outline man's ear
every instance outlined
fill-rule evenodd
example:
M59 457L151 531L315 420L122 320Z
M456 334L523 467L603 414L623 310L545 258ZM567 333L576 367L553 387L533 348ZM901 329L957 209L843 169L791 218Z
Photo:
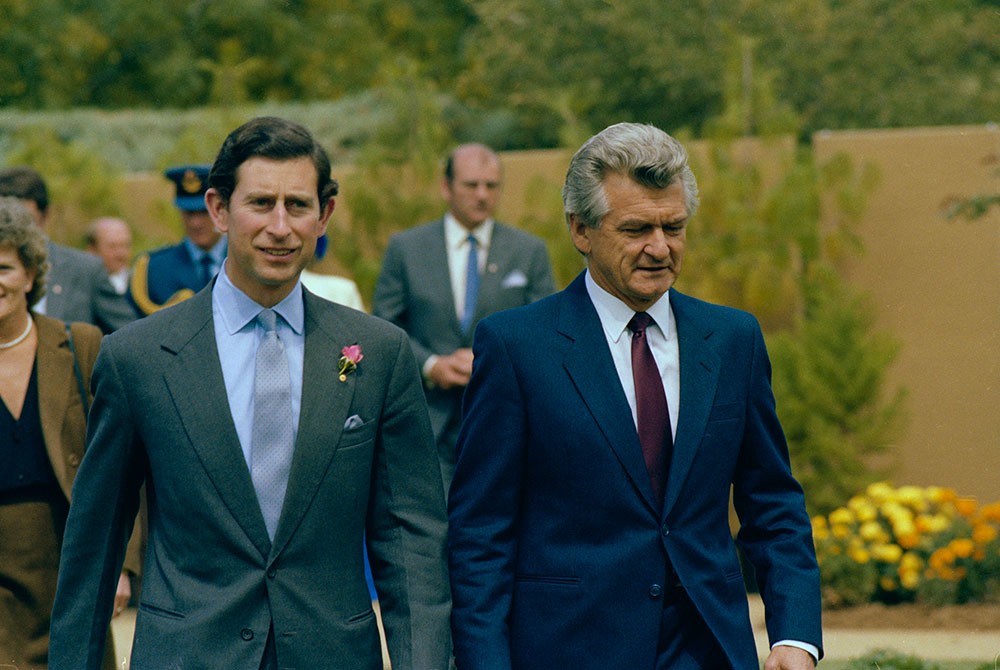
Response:
M320 215L319 222L320 229L317 236L321 236L326 233L329 221L335 208L335 198L330 197L323 209Z
M567 220L572 242L579 252L585 256L589 255L591 248L590 234L592 229L585 224L576 214L571 213L567 215Z
M205 194L206 209L216 229L223 233L228 233L228 203L215 188L210 188Z

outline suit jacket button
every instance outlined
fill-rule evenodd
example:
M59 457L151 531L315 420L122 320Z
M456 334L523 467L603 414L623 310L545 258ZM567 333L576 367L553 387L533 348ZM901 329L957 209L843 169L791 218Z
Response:
M276 577L277 571L276 569L272 568L267 571L267 576L269 579L273 579Z
M662 594L662 586L658 584L654 584L650 587L648 592L651 598L655 599L659 598Z
M661 527L661 534L665 537L669 535L670 531L670 530L667 524L663 524Z
M254 637L254 633L251 629L245 628L242 629L240 634L242 639L245 641L252 641Z

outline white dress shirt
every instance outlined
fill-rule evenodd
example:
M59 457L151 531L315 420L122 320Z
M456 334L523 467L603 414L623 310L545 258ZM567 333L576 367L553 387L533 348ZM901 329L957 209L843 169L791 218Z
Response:
M477 261L480 274L485 270L494 224L493 218L488 219L471 231L467 229L448 212L444 216L444 229L447 258L456 315L459 320L463 317L465 305L467 269L470 244L468 238L470 231L477 241ZM430 372L438 360L438 354L432 354L426 360L421 370L425 383L431 385Z
M619 378L632 412L633 421L637 424L636 396L632 371L631 348L632 335L627 326L634 315L634 310L596 284L588 269L585 279L586 287L600 319ZM646 311L654 322L645 332L663 384L669 410L672 438L676 433L680 394L679 359L677 334L668 292Z
M257 348L266 331L254 320L264 308L232 284L226 273L226 260L220 271L212 292L212 304L215 336L230 409L245 460L250 468L254 409L254 373ZM304 306L301 284L297 282L290 294L273 308L279 315L276 329L289 361L293 424L293 438L297 437L297 430L301 406L304 354Z
M478 268L481 275L484 269L490 246L494 223L493 219L488 219L471 231L460 224L449 212L444 215L444 231L451 284L455 305L456 315L460 320L464 313L466 292L466 285L469 245L468 237L470 233L476 238L478 246L477 253Z

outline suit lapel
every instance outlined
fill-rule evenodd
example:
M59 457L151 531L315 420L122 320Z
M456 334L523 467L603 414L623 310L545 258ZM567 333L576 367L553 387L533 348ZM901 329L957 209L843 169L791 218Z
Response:
M422 263L421 267L426 266L428 284L432 287L434 294L442 296L444 304L449 307L447 311L452 329L461 339L465 338L459 319L455 311L455 297L452 287L444 219L440 219L431 229L432 234L427 252L427 260Z
M173 327L163 336L161 347L176 357L164 372L165 381L192 445L209 477L217 488L221 499L237 522L264 557L270 552L270 542L253 485L232 419L216 343L212 312L211 285L177 307L171 323Z
M564 365L584 403L633 484L651 510L656 511L660 506L655 504L652 489L628 403L618 377L599 318L586 290L583 273L561 294L566 298L560 308L558 331L572 341L564 359Z
M68 341L64 330L52 326L47 319L35 317L34 321L38 332L38 352L36 356L39 411L43 437L48 455L58 481L65 495L69 500L72 477L67 471L62 442L62 427L69 403L70 393L78 393L78 387L73 376L73 358L66 345Z
M696 301L671 289L671 306L676 322L679 347L680 385L680 407L663 509L663 515L667 515L677 500L684 481L693 463L698 447L704 436L716 392L721 366L719 356L709 344L713 331L698 314L699 308Z
M501 223L494 223L488 254L481 277L476 313L474 317L474 323L495 311L494 305L498 304L498 296L501 290L501 284L504 278L504 274L513 264L512 260L513 254L507 229Z
M280 552L295 532L326 474L339 442L353 397L356 383L363 373L361 365L341 383L338 378L340 352L343 347L355 343L331 315L335 311L324 307L311 293L305 290L305 347L303 384L299 425L287 491L280 520L276 532L272 556Z

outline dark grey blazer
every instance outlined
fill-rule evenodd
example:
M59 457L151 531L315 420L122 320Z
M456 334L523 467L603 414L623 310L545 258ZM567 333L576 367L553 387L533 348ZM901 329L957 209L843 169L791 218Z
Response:
M50 242L48 246L48 259L51 265L46 281L46 315L68 322L83 322L97 325L105 333L112 332L138 317L125 297L116 293L108 278L100 259L75 249Z
M365 578L362 545L365 534L394 668L447 668L450 602L444 558L446 526L442 488L419 378L404 333L383 321L305 293L305 359L300 423L284 509L272 544L268 536L231 416L214 337L211 285L191 299L150 316L105 338L94 371L95 396L87 450L75 485L52 624L50 667L79 669L98 668L115 583L143 481L147 483L149 531L146 568L132 654L132 668L258 668L272 625L281 668L382 668L378 628ZM365 355L354 373L338 381L340 348L357 342Z
M549 257L544 243L540 238L500 223L495 224L472 327L468 334L462 331L455 309L448 264L443 218L397 234L390 239L373 299L373 313L403 328L409 336L417 364L422 367L430 355L447 355L460 348L471 347L475 324L488 315L507 309L523 306L555 292L555 287ZM462 388L448 389L427 388L427 398L434 434L439 437L451 428L455 438L460 417Z

